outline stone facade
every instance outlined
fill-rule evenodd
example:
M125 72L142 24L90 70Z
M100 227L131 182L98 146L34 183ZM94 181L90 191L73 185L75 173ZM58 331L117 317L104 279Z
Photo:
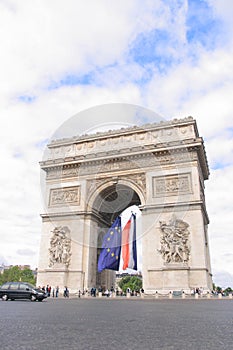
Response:
M142 265L143 287L146 293L152 293L156 291L181 290L189 291L197 286L208 290L212 289L212 282L209 253L208 234L208 217L205 204L204 181L208 179L209 171L203 141L198 132L196 121L191 117L176 120L133 127L53 141L48 145L46 158L39 163L45 174L45 190L44 197L46 210L42 216L42 231L37 285L68 285L71 291L101 286L110 288L114 281L114 272L106 270L100 274L97 273L97 260L102 237L118 214L131 205L139 205L142 212ZM54 243L60 235L60 247Z

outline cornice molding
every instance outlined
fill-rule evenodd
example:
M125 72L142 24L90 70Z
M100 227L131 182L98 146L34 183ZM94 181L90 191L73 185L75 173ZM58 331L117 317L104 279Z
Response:
M138 147L133 147L119 150L119 152L114 151L102 152L98 152L84 156L80 160L80 157L68 157L53 159L55 160L50 159L39 163L43 170L53 168L53 169L62 167L66 168L71 167L78 167L83 164L95 164L97 165L107 161L113 161L125 159L137 159L145 157L149 155L154 155L152 156L170 154L183 153L193 151L197 151L202 145L199 140L191 140L185 143L181 142L178 144L171 143L154 145L146 146L140 148ZM205 152L199 152L204 159Z
M195 124L195 121L192 116L190 116L183 118L175 118L171 120L167 121L161 121L158 123L150 123L139 126L133 125L135 126L124 128L125 127L118 129L114 130L110 130L103 132L99 132L92 134L85 134L77 136L70 138L65 138L54 140L53 139L49 145L48 144L48 148L57 147L82 142L91 141L97 138L99 139L103 139L115 136L128 135L138 133L169 128L172 126L181 126L186 125ZM197 128L195 126L195 130L198 136Z

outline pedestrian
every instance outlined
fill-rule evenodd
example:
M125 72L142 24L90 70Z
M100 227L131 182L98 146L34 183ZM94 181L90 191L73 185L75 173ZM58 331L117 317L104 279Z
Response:
M66 297L69 298L69 291L67 287L68 286L65 286L63 296L64 294L65 299Z
M46 287L46 291L47 297L50 297L51 290L51 286L47 285Z

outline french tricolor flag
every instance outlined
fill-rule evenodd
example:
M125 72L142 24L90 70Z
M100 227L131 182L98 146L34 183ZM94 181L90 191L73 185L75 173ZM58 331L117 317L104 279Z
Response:
M132 213L129 219L126 223L124 227L122 229L121 252L122 266L122 270L126 270L128 268L135 270L137 270L137 256L136 235L136 214Z

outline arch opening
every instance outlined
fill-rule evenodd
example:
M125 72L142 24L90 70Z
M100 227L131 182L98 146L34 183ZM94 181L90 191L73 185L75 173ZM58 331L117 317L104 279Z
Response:
M107 289L114 288L115 282L115 272L110 270L105 270L100 273L98 272L97 267L99 256L101 250L103 237L118 215L120 215L124 210L133 205L139 206L141 203L139 196L135 191L135 190L126 185L117 183L116 184L112 184L104 189L99 193L94 201L92 209L99 214L98 231L96 255L97 259L96 270L96 284L97 288L101 288L103 290Z
M122 211L131 206L135 205L139 206L141 203L140 199L137 193L133 189L126 185L117 183L118 184L113 184L106 188L101 191L96 198L93 204L93 210L98 212L101 218L107 225L111 225L115 219Z

